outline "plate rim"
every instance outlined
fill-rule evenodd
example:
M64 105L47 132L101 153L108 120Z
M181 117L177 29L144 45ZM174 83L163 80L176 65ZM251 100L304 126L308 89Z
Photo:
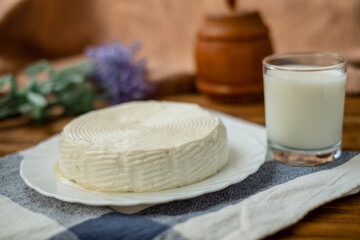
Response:
M250 133L253 131L243 131L242 133L252 138L262 146L264 151L258 154L260 155L264 155L261 159L259 158L256 162L256 166L252 167L246 174L235 181L227 181L224 183L215 187L199 190L193 190L191 194L175 195L160 198L150 199L135 199L122 201L106 200L101 201L87 200L80 198L75 198L65 197L57 193L45 191L45 190L29 181L24 171L24 163L31 157L26 156L29 149L24 151L22 155L24 156L20 164L19 172L21 177L27 186L33 189L44 196L51 197L69 203L78 203L93 206L133 206L145 204L157 204L194 198L205 194L215 192L226 188L232 185L240 182L246 179L247 177L256 172L265 161L265 154L266 148L265 144L260 137ZM241 127L251 128L255 126L241 126L241 124L248 124L244 120L239 121L235 118L231 116L227 116L221 112L221 114L217 114L223 121L227 131L229 131L226 125L225 121L237 121L236 123ZM176 188L164 190L156 192L144 192L140 193L150 196L159 193L163 193L167 191L181 190L181 188L193 185L212 178L224 170L222 168L217 174L198 182L188 185ZM56 178L54 171L53 170L51 175L55 177L56 184L61 184L69 186L75 191L82 191L94 193L101 196L108 193L104 193L88 190L79 186L80 190L67 184ZM50 144L49 141L59 137L59 133L30 149L34 150L44 144ZM115 195L120 195L125 193L109 193ZM239 161L241 160L236 158L232 161ZM133 194L128 192L125 194ZM132 193L135 194L140 194L138 193ZM228 166L226 165L224 169Z

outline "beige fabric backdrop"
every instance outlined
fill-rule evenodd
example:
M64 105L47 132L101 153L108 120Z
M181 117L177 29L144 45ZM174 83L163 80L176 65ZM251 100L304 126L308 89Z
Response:
M71 63L75 57L82 53L85 46L94 45L106 42L119 40L125 43L129 43L135 40L140 40L144 45L139 55L147 58L152 81L161 81L170 79L191 84L195 73L194 58L194 44L196 40L196 33L202 23L204 16L210 12L222 12L227 11L224 1L216 0L80 0L73 1L66 0L0 0L0 73L19 70L26 64L40 58L51 59L55 62ZM244 10L259 10L270 29L275 51L279 52L288 51L330 51L343 54L349 58L349 79L347 88L348 92L360 92L360 1L356 0L339 1L335 0L294 0L290 1L284 0L271 1L265 0L242 0L237 8ZM175 88L179 86L185 88L182 84L174 84Z

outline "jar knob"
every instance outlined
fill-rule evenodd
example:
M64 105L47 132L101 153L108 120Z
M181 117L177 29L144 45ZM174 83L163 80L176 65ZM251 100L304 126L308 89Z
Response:
M231 9L230 10L234 11L234 10L236 6L236 0L226 0L226 2L227 6Z

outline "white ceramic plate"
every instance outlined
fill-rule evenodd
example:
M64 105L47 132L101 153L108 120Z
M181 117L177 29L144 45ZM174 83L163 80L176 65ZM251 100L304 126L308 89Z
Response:
M143 204L154 204L190 198L223 189L231 185L239 182L258 170L265 160L265 133L264 128L223 114L217 113L223 121L227 129L231 152L230 160L225 168L215 175L200 182L193 184L173 189L156 192L146 193L101 193L87 190L78 186L66 184L55 177L54 169L54 165L59 158L59 134L53 137L32 148L21 153L25 156L20 165L20 175L27 185L45 196L53 197L62 201L100 206L102 205L115 206L129 206Z

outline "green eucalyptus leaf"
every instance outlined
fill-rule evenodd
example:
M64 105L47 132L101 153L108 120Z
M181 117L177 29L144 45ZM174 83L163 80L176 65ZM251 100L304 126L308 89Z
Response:
M69 82L77 84L83 83L85 79L85 76L84 76L80 74L74 74L70 76L69 75L68 80Z
M53 71L51 64L47 61L45 60L41 60L33 64L26 68L25 73L30 77L34 77L39 74L45 71L49 72Z
M40 92L45 95L46 94L50 93L52 90L54 84L52 83L54 82L49 81L45 81L47 82L44 82L38 85L38 89L39 91Z
M36 91L37 89L37 85L38 87L37 81L36 79L31 77L30 80L29 84L27 88L31 91Z
M34 107L31 112L31 115L34 120L40 120L44 117L45 113L44 108L38 107Z
M0 79L0 87L2 87L6 85L6 84L10 84L10 94L13 95L17 92L18 88L16 80L14 76L15 75L9 74L7 75L6 75Z
M33 109L33 105L32 105L28 103L25 103L20 106L19 107L19 111L24 114L26 114L30 113Z
M53 90L56 91L61 91L70 86L68 85L75 84L80 84L84 82L85 80L85 75L83 75L79 73L67 71L61 71L56 74L52 80L54 87L53 85Z
M16 109L8 108L1 108L0 111L0 118L3 118L16 114L20 112Z
M55 92L63 91L66 87L68 84L65 80L61 79L56 79L58 80L54 81L53 85L53 89L51 89Z
M17 100L15 99L7 99L7 101L1 101L0 104L0 118L8 117L9 116L13 115L17 113L19 113L18 105L19 105ZM4 100L6 99L1 99Z
M40 94L35 92L29 91L26 96L26 97L29 101L31 103L35 106L38 107L43 107L47 105L47 102L44 96Z
M92 70L93 67L91 63L92 62L86 61L79 63L67 69L67 71L72 71L70 72L77 73L83 75L89 74Z
M13 75L9 74L4 76L0 79L0 87L2 87L8 83L10 83L12 78L14 77Z

